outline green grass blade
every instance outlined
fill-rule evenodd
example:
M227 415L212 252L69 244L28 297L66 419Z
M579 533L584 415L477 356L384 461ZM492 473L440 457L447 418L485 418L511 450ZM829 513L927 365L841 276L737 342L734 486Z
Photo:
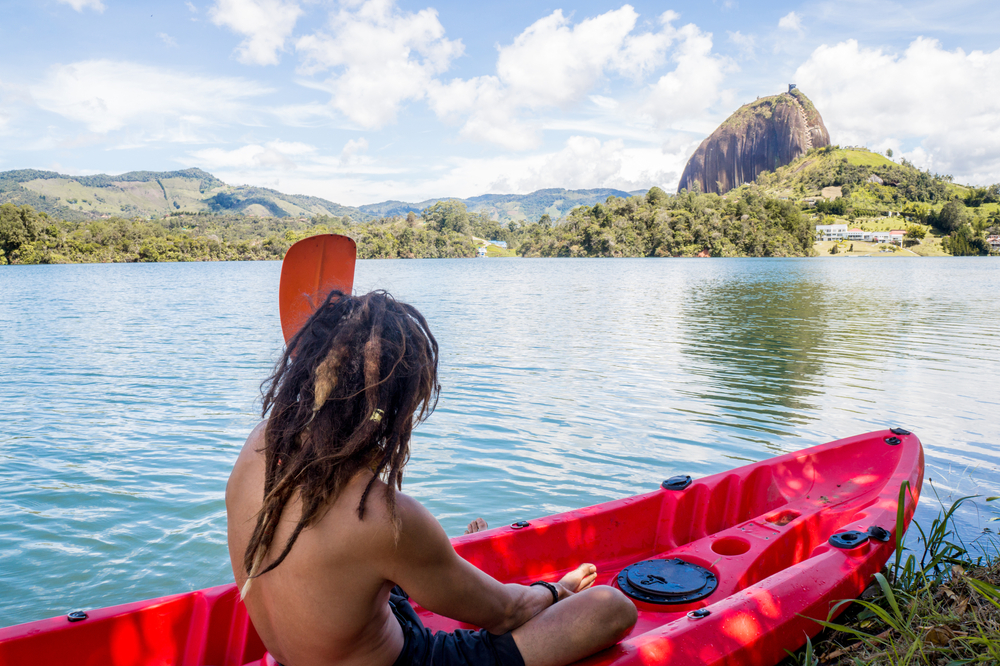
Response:
M966 582L994 606L1000 609L1000 589L987 582L971 578L967 578Z
M886 578L880 573L876 573L875 577L884 595L890 606L897 621L902 625L906 622L900 610L894 593Z
M902 549L904 533L904 512L906 493L909 487L909 481L904 481L900 488L897 507L896 528L896 543L895 558L893 570L894 578L898 578L899 567L902 556Z

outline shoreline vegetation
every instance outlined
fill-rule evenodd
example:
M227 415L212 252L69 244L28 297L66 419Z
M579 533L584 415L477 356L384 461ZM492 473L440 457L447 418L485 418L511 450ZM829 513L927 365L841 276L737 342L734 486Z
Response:
M781 666L904 666L914 665L953 666L1000 663L1000 543L995 532L986 527L974 548L962 542L953 526L954 515L962 505L981 498L968 496L956 500L947 510L943 509L927 529L914 520L906 534L912 549L904 558L902 530L898 528L895 557L858 600L842 600L835 608L847 607L839 618L819 623L824 627L820 634L782 662ZM985 497L985 503L999 501L1000 497ZM898 515L897 524L901 526L902 516Z
M536 257L764 257L849 256L953 256L990 254L987 236L1000 234L1000 184L982 188L955 185L949 176L931 175L902 160L900 164L871 151L829 146L811 151L789 165L761 174L756 182L719 195L686 190L671 196L656 186L640 196L609 196L603 203L576 207L560 220L543 213L536 221L500 220L486 212L470 211L462 200L440 200L419 212L361 222L331 215L265 217L229 212L174 212L158 217L67 219L10 202L0 205L0 264L30 264L252 260L280 260L293 242L316 234L341 233L357 241L359 259L475 257L483 239L505 241L507 256ZM868 231L906 229L904 248L894 250L859 242L816 243L816 225L842 223Z

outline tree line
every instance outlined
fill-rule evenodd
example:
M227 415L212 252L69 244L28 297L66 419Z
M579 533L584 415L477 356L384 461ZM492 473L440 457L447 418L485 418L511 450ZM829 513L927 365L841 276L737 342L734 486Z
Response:
M440 201L418 213L358 223L348 217L318 216L311 218L250 217L236 214L174 214L161 219L117 218L94 220L59 220L27 205L0 204L0 264L249 260L280 260L293 242L318 233L341 233L357 242L359 258L429 258L474 257L482 240L498 240L525 257L681 257L685 256L750 257L812 256L815 221L794 202L767 195L764 190L751 184L724 196L686 191L672 197L656 186L642 196L610 197L603 203L575 208L564 220L556 221L544 214L535 222L500 222L483 213L470 212L461 200ZM989 253L985 234L1000 232L1000 213L978 215L957 198L926 214L926 221L951 236L943 244L952 255ZM840 198L827 204L835 215ZM986 187L984 199L993 195Z

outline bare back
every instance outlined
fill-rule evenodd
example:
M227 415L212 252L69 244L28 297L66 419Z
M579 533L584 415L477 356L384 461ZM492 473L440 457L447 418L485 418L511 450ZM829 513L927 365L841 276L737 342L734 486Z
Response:
M563 666L618 641L636 622L635 606L621 593L610 587L591 588L597 575L593 564L583 564L563 576L554 586L563 602L554 607L549 589L501 583L458 556L437 520L413 498L396 493L398 530L394 530L385 501L388 487L377 479L366 501L364 521L356 515L360 498L373 474L367 471L357 474L311 526L303 529L285 560L274 569L254 579L245 600L253 624L271 655L286 666L392 666L404 647L403 630L388 605L390 588L397 582L426 610L484 628L496 636L509 631L527 666ZM263 501L264 479L264 423L253 430L238 458L227 486L228 543L235 580L241 587L248 576L241 563ZM302 513L294 495L283 511L263 568L279 556Z
M366 502L365 520L358 520L357 506L372 473L359 473L313 526L303 530L282 565L255 579L244 601L255 627L274 658L291 666L307 666L324 664L386 666L392 665L403 646L403 633L387 602L392 583L383 576L396 547L384 501L385 485L377 481ZM233 469L226 491L229 548L235 580L240 587L247 578L242 559L262 504L264 484L264 423L251 433ZM300 505L295 498L286 505L265 562L269 564L281 553L300 515Z

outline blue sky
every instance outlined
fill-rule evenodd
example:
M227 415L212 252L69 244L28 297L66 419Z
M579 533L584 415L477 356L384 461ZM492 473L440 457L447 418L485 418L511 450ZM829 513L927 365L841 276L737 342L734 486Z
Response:
M738 106L796 83L817 104L835 143L893 150L918 165L975 185L1000 181L1000 2L750 2L735 0L627 4L578 0L570 4L512 1L491 3L366 0L200 0L138 3L121 0L5 1L0 18L0 170L38 167L76 175L201 167L231 184L254 184L355 205L387 200L533 191L543 187L639 189L657 185L673 191L686 160L704 137Z

